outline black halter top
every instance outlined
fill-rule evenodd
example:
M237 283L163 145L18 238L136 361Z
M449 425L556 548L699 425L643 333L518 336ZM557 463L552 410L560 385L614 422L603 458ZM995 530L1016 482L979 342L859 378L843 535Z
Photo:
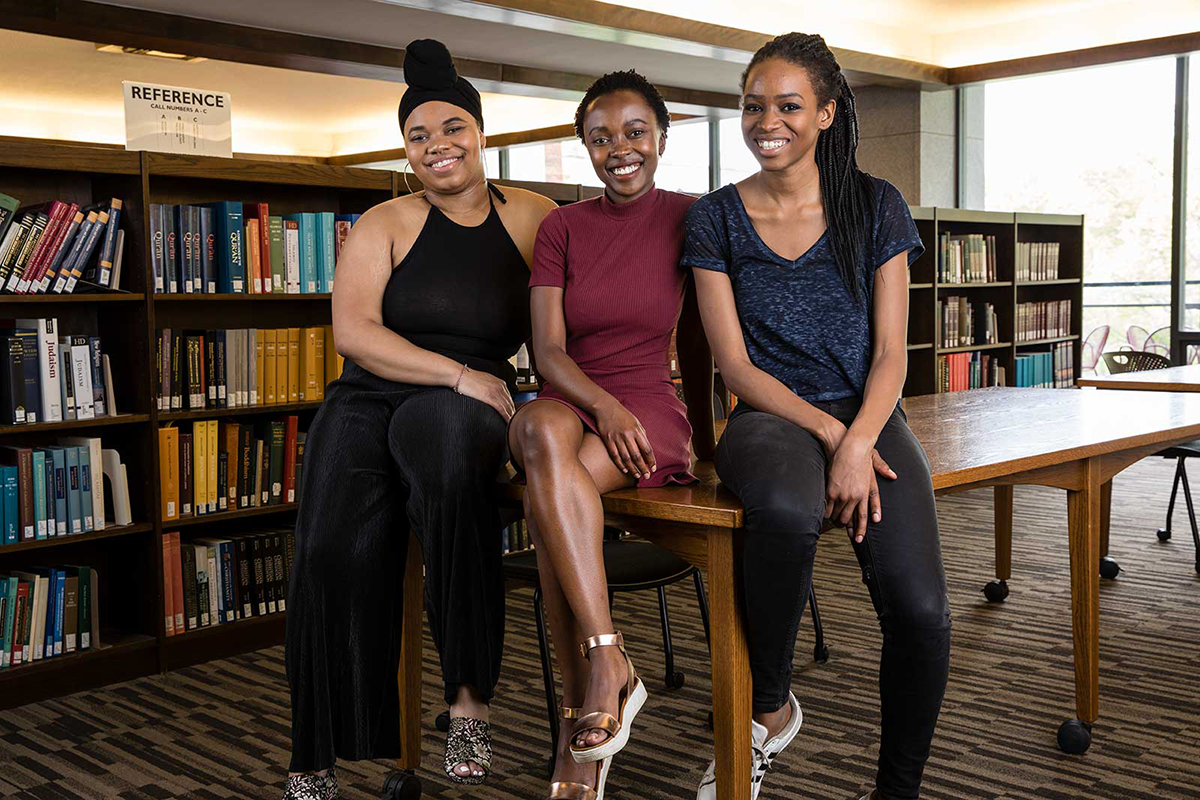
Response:
M453 222L432 204L422 230L404 259L395 267L383 294L382 317L384 325L416 345L501 378L513 387L516 372L508 361L530 336L529 269L521 253L505 229L493 200L488 217L479 226L467 227ZM489 189L502 202L507 202L498 189L489 183Z

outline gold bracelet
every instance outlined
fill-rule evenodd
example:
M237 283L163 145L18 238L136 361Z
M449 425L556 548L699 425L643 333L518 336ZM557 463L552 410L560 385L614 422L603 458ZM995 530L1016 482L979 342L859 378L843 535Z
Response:
M465 374L468 369L466 363L464 363L461 370L457 380L453 388L454 392L461 394L460 390L460 386L462 378Z

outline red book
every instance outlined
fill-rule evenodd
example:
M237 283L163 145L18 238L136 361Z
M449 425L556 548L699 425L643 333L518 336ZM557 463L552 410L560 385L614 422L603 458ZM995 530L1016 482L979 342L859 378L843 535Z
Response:
M260 249L260 256L256 263L250 263L254 268L253 274L248 274L249 291L256 293L271 292L269 259L270 243L268 226L269 214L269 203L244 203L244 218L247 223L252 219L257 220L257 231L258 239L257 244ZM251 244L248 240L245 244L245 253L249 256Z
M163 581L163 598L165 633L167 637L175 635L174 618L174 597L171 561L171 534L163 534L162 539Z
M33 289L36 280L40 280L41 275L38 271L45 262L45 255L65 226L66 212L69 206L61 201L56 200L44 205L42 210L49 218L42 236L31 255L16 289L16 293L25 293Z
M283 481L283 494L284 502L290 503L295 502L295 479L296 441L298 422L298 415L287 415L285 429Z
M53 231L48 230L41 241L39 251L36 255L37 260L33 263L34 271L30 277L31 282L28 290L31 294L39 291L38 287L51 263L62 246L68 231L72 229L72 223L75 215L79 208L78 204L72 204L63 208ZM64 205L57 201L58 206Z
M175 630L182 633L185 629L184 620L184 606L180 535L177 531L165 534L170 540L170 552L172 591L172 605L175 617Z
M15 608L11 647L12 654L11 665L16 666L22 663L24 648L24 633L28 625L27 618L30 613L29 602L30 585L28 581L19 581L15 603Z
M335 261L340 258L340 252L345 241L349 235L352 226L350 222L346 220L337 220L335 223Z

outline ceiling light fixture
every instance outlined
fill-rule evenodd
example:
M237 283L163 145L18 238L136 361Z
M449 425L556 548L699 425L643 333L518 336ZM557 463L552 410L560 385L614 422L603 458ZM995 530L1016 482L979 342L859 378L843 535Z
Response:
M205 57L194 56L145 48L95 43L97 52L117 53L135 55L143 55L175 61L192 62L192 63L205 61Z

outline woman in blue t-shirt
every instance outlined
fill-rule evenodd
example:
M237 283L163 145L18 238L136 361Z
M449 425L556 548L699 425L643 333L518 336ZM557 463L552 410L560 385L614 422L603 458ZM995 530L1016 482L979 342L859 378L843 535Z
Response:
M817 540L826 519L848 529L884 634L880 676L882 733L876 785L869 800L916 799L948 676L950 621L929 463L897 403L907 374L908 266L924 249L904 200L894 186L856 168L858 128L851 88L821 36L788 33L758 50L743 76L742 132L762 169L697 201L688 213L683 263L693 268L704 327L725 384L740 399L715 453L718 475L746 506L744 596L753 687L753 797L757 797L770 762L797 735L803 715L790 687L796 634L811 580ZM700 800L716 797L711 765L697 793Z

